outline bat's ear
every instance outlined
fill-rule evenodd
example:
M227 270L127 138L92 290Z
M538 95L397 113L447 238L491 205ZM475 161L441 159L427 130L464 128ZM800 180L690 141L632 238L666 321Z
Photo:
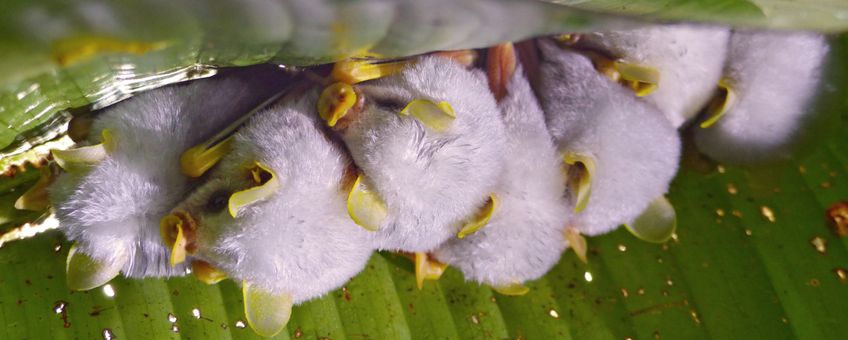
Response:
M387 60L356 58L336 62L331 73L333 80L349 84L356 84L361 82L380 78L392 75L398 73L407 66L415 62L413 59Z
M348 196L347 203L347 208L349 215L354 222L365 229L371 231L376 231L380 229L387 216L387 209L385 204L379 196L368 187L364 175L360 174L354 183Z
M424 125L433 130L440 132L447 130L452 124L456 117L456 113L448 102L442 101L438 103L425 99L414 99L407 104L400 112L401 115L410 115L414 117Z
M574 153L566 153L563 157L565 174L567 186L572 190L575 206L575 212L581 212L587 205L591 196L592 182L596 167L593 157Z
M636 96L643 97L652 93L658 88L660 80L660 72L656 69L650 66L611 60L608 58L597 53L586 53L592 60L596 68L601 73L611 80L626 86L634 92Z
M193 147L187 150L181 155L180 164L182 173L187 176L195 178L203 175L208 170L220 161L232 149L233 137L231 136L213 145L202 144Z
M105 159L108 153L114 150L115 145L115 141L109 129L103 129L101 137L101 143L94 145L65 150L51 150L53 157L58 165L67 172L75 172L86 171L104 159Z
M286 325L290 318L293 301L290 295L283 293L272 293L251 284L245 281L243 284L243 296L246 319L251 328L259 335L265 337L271 337L279 333Z
M521 283L518 282L510 284L501 286L494 286L493 289L497 292L503 295L512 296L521 296L527 294L530 290L528 287Z
M626 229L638 238L651 243L663 243L672 238L676 230L676 213L674 207L665 196L660 196L649 204L649 205L633 222L625 225Z
M228 208L230 215L235 218L241 209L252 204L266 199L275 193L280 184L276 174L271 169L259 162L254 162L249 169L251 178L254 182L255 186L232 194L229 199Z
M100 286L108 282L119 274L121 269L127 261L126 253L121 254L116 260L106 263L98 261L79 251L75 244L70 249L66 263L66 279L68 287L73 290L82 291L89 290Z
M504 43L488 49L487 60L487 75L489 87L496 100L501 101L506 95L509 82L513 77L516 66L516 54L512 43Z
M415 272L417 286L419 290L423 288L424 280L438 280L447 268L447 265L437 261L430 260L428 254L423 252L416 252L414 256Z
M317 103L317 109L320 117L327 122L327 126L334 127L339 120L348 114L349 110L353 108L357 101L357 94L351 85L341 82L336 82L326 87L322 92Z
M737 96L730 79L724 78L719 81L717 93L707 108L706 113L707 118L700 125L701 128L708 128L712 126L727 112L733 107L736 102Z
M479 209L475 216L467 221L458 232L457 237L461 239L482 229L489 221L497 208L498 202L497 197L493 194L491 194L484 206Z

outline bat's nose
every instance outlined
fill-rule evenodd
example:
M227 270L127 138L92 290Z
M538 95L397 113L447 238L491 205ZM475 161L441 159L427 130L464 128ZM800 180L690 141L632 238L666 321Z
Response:
M194 243L195 237L196 223L189 213L177 210L162 218L160 222L160 234L165 245L171 248L170 265L175 266L185 261L186 255L193 253L196 247Z

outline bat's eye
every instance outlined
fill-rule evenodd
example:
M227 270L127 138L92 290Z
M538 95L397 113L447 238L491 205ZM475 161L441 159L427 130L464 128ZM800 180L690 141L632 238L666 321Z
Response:
M220 190L213 193L208 200L206 205L206 209L208 212L215 213L219 212L228 207L228 202L231 192Z

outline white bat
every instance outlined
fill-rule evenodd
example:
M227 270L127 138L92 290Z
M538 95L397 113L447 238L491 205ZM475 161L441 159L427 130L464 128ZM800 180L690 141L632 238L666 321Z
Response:
M569 202L577 213L571 224L573 231L592 236L612 231L620 225L633 222L650 204L665 193L677 170L680 151L680 141L675 127L653 106L639 99L629 90L611 81L597 71L589 58L577 51L560 48L550 41L540 41L541 53L541 75L540 100L547 117L548 127L567 166Z
M195 258L195 274L203 281L213 283L227 276L243 283L246 313L249 324L261 335L270 336L280 331L287 322L292 306L322 295L340 286L363 269L372 251L369 233L353 223L346 212L345 200L351 179L351 162L340 145L327 138L315 111L316 91L290 102L286 102L256 115L232 139L232 149L211 172L208 178L168 215L161 220L163 240L172 248L172 264L178 264L188 256Z
M283 78L279 72L269 72L273 65L235 71L211 79L194 81L188 84L170 86L144 93L111 107L97 117L92 126L89 141L92 145L65 151L54 150L54 159L66 170L49 189L51 201L66 237L76 243L68 258L68 283L71 289L90 289L106 283L120 272L129 277L153 277L183 275L185 268L168 266L168 251L161 243L159 235L159 219L175 205L192 185L189 179L180 173L180 155L186 149L212 136L280 89Z
M695 133L696 144L701 151L718 161L741 164L780 158L788 155L793 140L809 117L811 102L819 87L822 69L828 50L828 44L823 36L815 33L738 31L733 33L722 84L722 92L714 105L710 108L709 117Z
M506 128L504 156L505 160L504 172L494 191L497 202L491 217L486 225L474 233L463 237L450 239L433 253L436 259L461 270L467 280L490 285L501 293L519 295L527 291L521 283L543 276L558 261L567 244L563 231L571 213L564 198L565 184L562 168L562 162L545 125L545 117L529 84L520 66L516 68L515 57L511 43L490 49L488 55L490 79L498 79L494 83L496 94L504 93L498 104Z

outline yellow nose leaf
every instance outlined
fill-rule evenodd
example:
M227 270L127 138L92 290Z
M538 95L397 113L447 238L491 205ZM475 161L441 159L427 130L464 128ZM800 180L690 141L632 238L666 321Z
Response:
M446 130L450 127L456 116L455 112L449 103L444 101L437 103L424 99L416 99L409 102L399 113L403 115L410 115L414 117L424 125L429 128L435 131L441 132Z
M570 247L575 253L578 258L584 263L588 263L587 257L587 253L588 249L587 242L584 236L580 234L578 230L572 227L568 227L565 231L565 237L568 242Z
M126 256L119 256L117 260L112 263L105 263L98 261L83 253L78 251L75 244L70 249L66 263L66 278L68 287L73 290L82 291L89 290L100 286L108 282L119 274L126 261Z
M735 91L734 91L729 79L722 79L719 83L718 95L712 100L706 111L707 119L700 124L700 128L708 128L714 125L718 121L735 105L737 98Z
M243 208L259 201L265 200L276 192L280 185L279 181L275 173L269 168L259 162L255 162L253 167L249 168L251 177L257 185L247 189L233 193L230 197L228 203L228 211L234 219L237 215L239 210Z
M662 196L656 199L631 223L625 225L628 231L638 238L651 243L663 243L672 237L676 230L676 213L674 208L668 199Z
M258 335L265 337L271 337L277 334L285 327L289 320L293 303L292 297L288 294L280 293L275 294L254 286L247 282L243 282L243 295L245 314L248 324Z
M343 82L349 84L356 84L361 82L380 78L398 73L405 67L414 62L412 59L396 60L353 59L348 59L335 63L330 76L336 81Z
M503 295L512 296L521 296L526 294L531 290L521 283L516 282L508 285L502 286L498 286L492 287L495 291Z
M465 223L456 236L461 239L468 235L472 234L483 228L487 224L494 213L497 207L498 202L497 197L492 193L486 203L477 213L472 219Z
M195 260L192 263L192 272L198 280L206 284L210 285L215 284L227 278L226 274L205 261Z
M415 267L416 283L419 290L423 288L424 280L437 280L442 276L448 265L435 261L430 261L427 254L423 252L415 252Z
M76 172L85 171L94 166L107 157L109 151L113 151L115 147L115 142L112 134L108 129L104 129L101 134L101 143L94 145L65 150L52 150L51 152L57 164L63 169L69 172Z
M568 186L574 194L575 206L575 212L580 212L584 210L588 203L591 195L592 183L592 178L596 168L595 163L593 158L588 156L574 153L566 153L563 159L566 166L565 171Z
M180 164L182 173L190 177L195 178L201 176L212 167L219 162L222 157L229 153L232 147L233 137L231 136L216 144L211 146L203 144L190 148L181 155Z
M170 264L173 267L185 261L186 255L186 249L188 242L186 237L185 228L188 227L184 224L182 219L175 214L169 214L160 220L160 235L163 241L167 246L171 247Z
M334 127L339 119L343 118L348 112L355 105L357 100L357 96L352 86L343 82L338 82L330 85L323 90L317 102L317 109L320 117L326 121L328 126Z
M356 224L369 231L375 231L379 230L387 216L387 209L385 204L376 193L369 189L364 180L364 175L360 174L357 178L348 196L347 203L347 209L351 218Z
M639 97L647 96L657 89L660 79L660 72L656 69L648 66L617 61L613 65L620 75L621 79L620 82L629 87Z

